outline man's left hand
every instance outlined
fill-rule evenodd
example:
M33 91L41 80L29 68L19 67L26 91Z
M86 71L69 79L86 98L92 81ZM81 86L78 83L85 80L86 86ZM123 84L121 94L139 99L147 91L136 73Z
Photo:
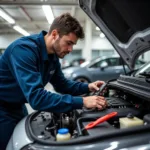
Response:
M94 82L89 84L88 87L91 92L93 92L98 91L101 86L101 85L105 83L104 81L96 81Z

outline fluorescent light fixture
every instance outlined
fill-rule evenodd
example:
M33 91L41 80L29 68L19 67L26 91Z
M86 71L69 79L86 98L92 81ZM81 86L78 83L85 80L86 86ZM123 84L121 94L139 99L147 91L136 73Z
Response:
M100 36L102 38L106 37L105 36L101 31Z
M14 28L12 29L14 29L20 33L26 36L31 35L29 33L22 28L16 25L12 27Z
M15 20L12 18L2 10L0 8L0 16L4 19L11 24L15 24Z
M100 30L99 27L96 26L96 30Z
M53 24L52 23L54 19L54 17L51 7L48 5L42 5L42 8L44 12L49 24Z

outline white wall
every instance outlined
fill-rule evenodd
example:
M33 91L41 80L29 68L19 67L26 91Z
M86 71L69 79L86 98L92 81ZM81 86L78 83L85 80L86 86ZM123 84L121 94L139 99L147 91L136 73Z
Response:
M92 49L98 49L107 50L114 49L110 43L106 38L94 37L93 36L92 43Z
M100 50L98 49L107 50L114 49L110 43L106 38L94 37L92 39L92 49L95 49ZM83 49L84 45L84 40L79 40L77 44L77 45L74 46L74 49Z

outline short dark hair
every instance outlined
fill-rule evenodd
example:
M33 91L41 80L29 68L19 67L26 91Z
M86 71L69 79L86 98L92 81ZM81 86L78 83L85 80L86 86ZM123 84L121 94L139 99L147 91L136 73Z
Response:
M84 32L82 27L77 19L73 17L68 13L65 13L60 16L56 17L51 25L49 30L49 34L51 34L51 32L55 29L57 30L61 38L64 35L66 35L70 33L74 33L78 38L83 39L84 37Z

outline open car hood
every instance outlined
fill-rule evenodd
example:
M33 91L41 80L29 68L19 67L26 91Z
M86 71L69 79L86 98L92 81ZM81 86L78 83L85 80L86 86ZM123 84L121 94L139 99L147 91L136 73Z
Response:
M80 6L83 10L95 23L104 33L107 38L112 44L116 50L131 70L133 70L135 63L135 62L139 55L146 51L148 51L150 46L150 21L149 17L150 11L150 1L146 0L93 0L79 0L79 4Z

